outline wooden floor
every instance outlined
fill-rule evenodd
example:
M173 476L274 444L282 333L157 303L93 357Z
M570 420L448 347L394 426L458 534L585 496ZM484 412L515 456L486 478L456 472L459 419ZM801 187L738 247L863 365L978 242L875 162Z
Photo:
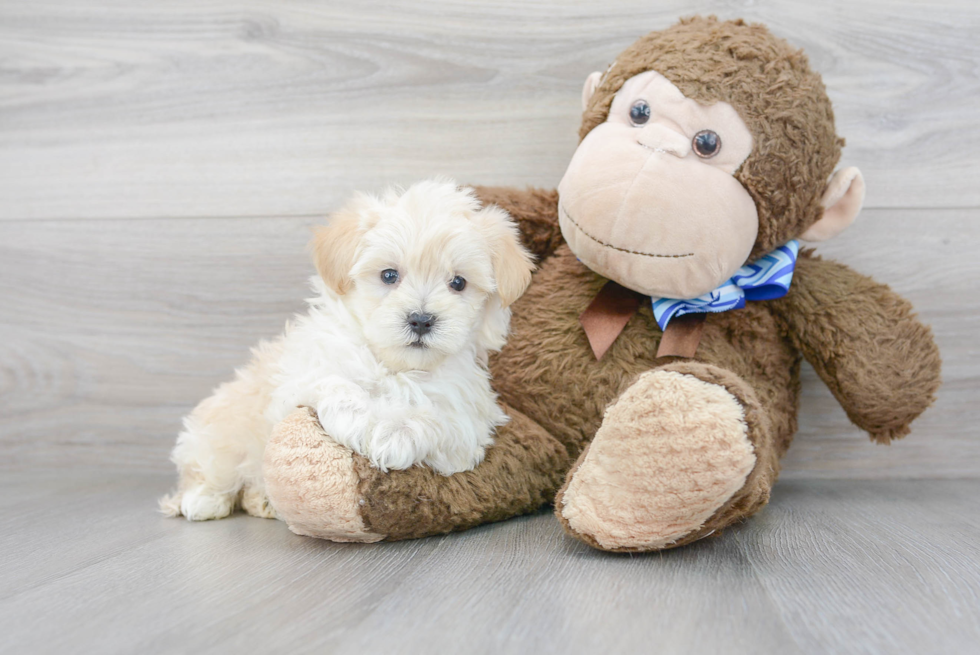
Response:
M295 536L279 522L237 515L227 520L194 524L153 514L154 497L170 484L164 476L128 476L78 473L43 477L5 476L0 484L0 549L6 561L0 575L0 650L12 653L230 653L234 652L345 653L747 653L945 653L975 653L980 639L980 480L856 481L807 480L778 483L772 504L755 519L716 538L675 551L635 557L597 552L565 536L549 512L440 538L375 545L337 544Z
M317 652L980 653L980 346L980 256L980 38L980 4L973 0L766 0L641 0L431 1L185 0L0 0L0 490L0 653L87 653L272 651ZM877 448L853 426L810 368L805 366L800 428L769 508L737 531L675 552L636 558L602 555L565 538L547 513L439 539L389 545L343 546L293 536L279 523L241 517L197 526L156 516L153 501L172 481L168 455L184 413L246 358L250 344L277 333L306 296L308 230L355 189L370 191L440 173L468 183L555 187L575 147L581 84L638 36L695 12L760 21L805 50L827 84L846 146L841 164L861 167L868 184L867 208L852 228L817 251L886 282L911 300L934 331L944 357L944 387L906 440Z

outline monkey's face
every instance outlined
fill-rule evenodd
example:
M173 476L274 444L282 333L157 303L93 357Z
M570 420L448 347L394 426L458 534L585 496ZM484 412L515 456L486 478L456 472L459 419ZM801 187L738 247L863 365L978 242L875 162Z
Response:
M758 234L758 216L753 198L733 175L753 149L752 135L734 108L723 101L706 107L687 97L661 74L651 71L630 78L615 95L607 121L593 129L579 145L558 188L560 226L565 239L577 257L594 271L638 292L659 297L694 298L714 289L734 274L746 262ZM596 77L586 82L585 101L590 96Z

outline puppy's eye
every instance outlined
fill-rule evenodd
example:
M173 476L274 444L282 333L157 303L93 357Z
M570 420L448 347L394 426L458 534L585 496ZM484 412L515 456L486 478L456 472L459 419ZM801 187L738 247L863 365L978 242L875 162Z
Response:
M466 280L462 277L457 275L451 280L449 284L450 288L458 292L460 292L465 288L466 284Z
M721 138L716 132L709 130L702 130L695 135L692 141L692 147L694 151L700 158L707 159L717 155L721 148Z
M630 109L630 120L634 126L640 126L646 124L649 120L651 113L651 109L649 105L646 101L641 99L634 102Z
M386 269L381 272L381 278L384 283L388 285L394 284L398 281L399 277L398 272L394 269Z

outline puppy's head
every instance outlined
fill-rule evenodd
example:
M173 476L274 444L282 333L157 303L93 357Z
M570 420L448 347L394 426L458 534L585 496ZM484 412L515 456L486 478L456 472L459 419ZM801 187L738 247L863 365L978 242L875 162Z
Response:
M318 230L313 242L315 264L326 285L341 297L360 322L373 353L392 370L433 369L447 357L474 346L477 356L503 346L509 326L509 305L521 295L529 284L533 267L530 254L520 246L516 227L504 211L494 206L482 207L470 189L460 189L451 181L440 180L417 183L402 193L391 191L379 199L360 194L330 219L328 225Z

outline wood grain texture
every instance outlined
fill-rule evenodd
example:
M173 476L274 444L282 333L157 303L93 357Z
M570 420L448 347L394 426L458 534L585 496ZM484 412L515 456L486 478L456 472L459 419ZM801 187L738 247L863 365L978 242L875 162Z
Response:
M784 609L792 606L787 623L794 638L813 652L893 653L898 651L976 653L980 623L980 575L963 571L979 571L980 545L974 537L980 515L975 509L976 481L949 481L932 488L931 483L842 484L797 482L779 484L774 490L775 510L762 513L759 521L749 521L734 535L773 601ZM798 499L803 506L793 512L776 494ZM871 597L879 604L869 613Z
M555 186L576 144L581 84L589 72L606 67L621 49L648 30L667 27L680 16L698 12L761 21L806 51L826 81L835 104L840 133L850 140L842 163L861 167L867 177L871 207L980 207L980 117L977 113L980 5L972 0L946 0L936 3L885 0L771 1L628 1L575 0L499 3L386 1L340 2L194 0L74 3L51 0L6 0L0 6L0 217L10 219L312 215L334 207L351 189L368 189L438 173L485 184Z
M169 470L168 455L184 413L248 359L248 349L260 339L275 336L292 313L302 310L307 278L313 271L304 250L315 218L209 219L106 221L0 221L0 468L90 466ZM980 356L974 339L980 328L976 303L969 303L980 269L973 247L980 236L980 210L868 210L846 236L817 250L891 284L914 302L925 321L933 326L945 359L944 384L937 404L915 424L912 436L889 447L876 446L849 423L840 407L810 369L806 371L799 433L786 461L785 477L951 477L980 475L980 411L975 400L980 382ZM930 231L918 232L928 222Z
M0 480L0 549L17 565L0 568L0 651L15 653L226 653L230 652L351 653L752 653L973 653L980 634L980 516L976 502L980 481L799 481L777 483L771 504L753 520L722 535L676 551L636 556L603 554L567 537L549 512L439 538L374 545L335 544L293 535L279 522L237 515L227 520L194 524L153 514L153 500L170 482L165 476L118 476L114 481L74 472L51 476L10 474Z

